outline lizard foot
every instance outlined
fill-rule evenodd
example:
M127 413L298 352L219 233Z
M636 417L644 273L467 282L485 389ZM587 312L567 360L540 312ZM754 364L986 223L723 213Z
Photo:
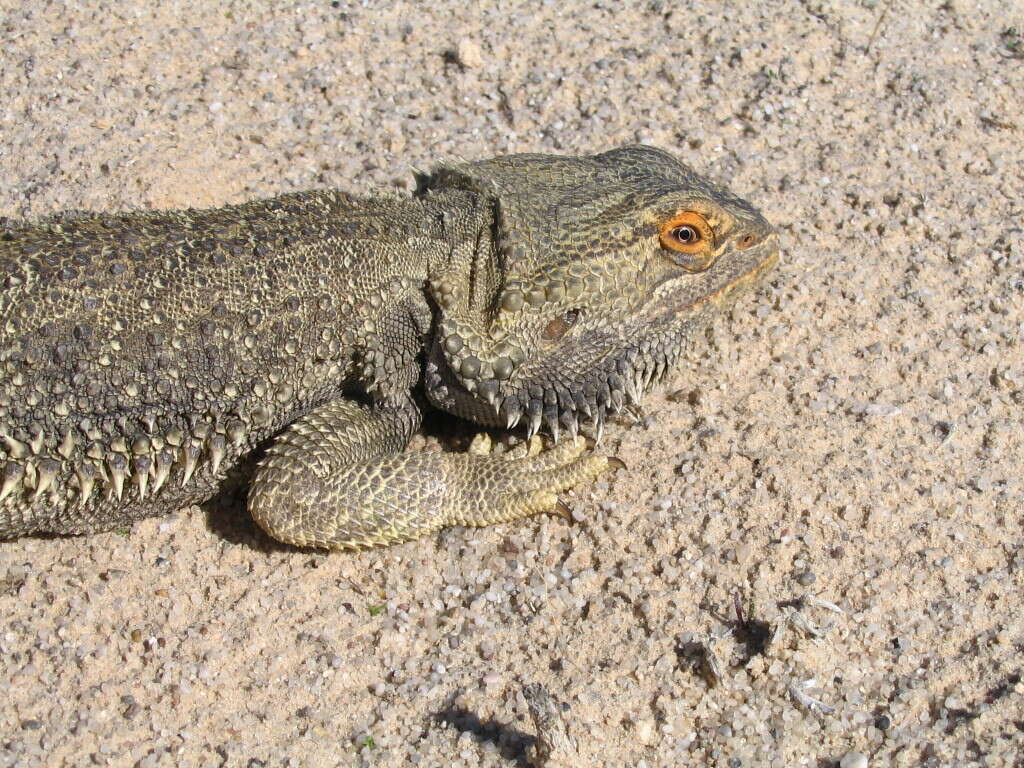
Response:
M480 526L548 512L571 520L571 511L558 497L559 493L590 482L609 469L617 469L625 466L621 460L587 452L587 442L581 438L563 441L544 451L540 438L536 436L503 454L489 453L489 441L477 437L469 453L459 458L467 461L466 503L452 521L457 524Z
M483 526L540 513L553 513L570 519L570 511L557 494L592 481L606 470L624 466L620 460L589 453L584 439L566 440L543 452L535 439L502 454L492 452L489 437L478 437L464 454L400 451L416 420L407 412L368 408L340 399L312 411L278 436L255 474L249 496L249 510L256 522L273 537L292 544L333 549L358 549L414 539L449 525Z

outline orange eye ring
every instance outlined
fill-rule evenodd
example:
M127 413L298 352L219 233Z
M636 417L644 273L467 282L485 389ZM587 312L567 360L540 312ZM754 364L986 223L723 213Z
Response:
M662 246L666 249L686 254L695 254L705 251L713 246L713 228L702 215L693 211L684 211L672 217L661 225L659 238Z

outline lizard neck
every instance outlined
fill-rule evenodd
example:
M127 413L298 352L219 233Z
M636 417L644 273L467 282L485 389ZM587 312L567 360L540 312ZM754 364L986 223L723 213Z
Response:
M361 198L342 195L330 212L331 227L346 243L342 250L350 256L352 269L379 268L384 255L404 276L422 281L451 280L467 284L492 255L490 246L493 217L490 205L480 195L462 190L447 190L442 192L430 191L410 198L386 197Z

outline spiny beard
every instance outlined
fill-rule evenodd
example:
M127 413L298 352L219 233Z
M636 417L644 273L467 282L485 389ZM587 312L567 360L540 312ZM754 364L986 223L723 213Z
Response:
M660 338L623 349L593 369L570 381L564 380L534 381L515 394L504 398L498 410L501 419L509 430L524 422L528 439L545 427L556 443L564 433L574 438L582 432L599 442L608 416L617 414L627 405L639 406L643 397L655 382L662 380L681 355L681 345L673 338Z

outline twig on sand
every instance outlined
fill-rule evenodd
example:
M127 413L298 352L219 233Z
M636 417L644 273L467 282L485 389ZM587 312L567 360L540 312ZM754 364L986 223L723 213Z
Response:
M800 706L813 713L830 714L835 713L835 708L829 705L824 702L814 698L805 693L801 689L813 686L815 682L813 678L801 683L791 682L788 687L789 693Z
M579 764L578 745L568 731L568 724L564 713L546 689L540 683L532 683L524 687L522 691L537 732L537 740L532 748L531 764L537 768L573 768Z
M880 29L888 13L894 2L894 0L890 0L885 5L881 12L865 47L865 55L869 55L871 48Z

